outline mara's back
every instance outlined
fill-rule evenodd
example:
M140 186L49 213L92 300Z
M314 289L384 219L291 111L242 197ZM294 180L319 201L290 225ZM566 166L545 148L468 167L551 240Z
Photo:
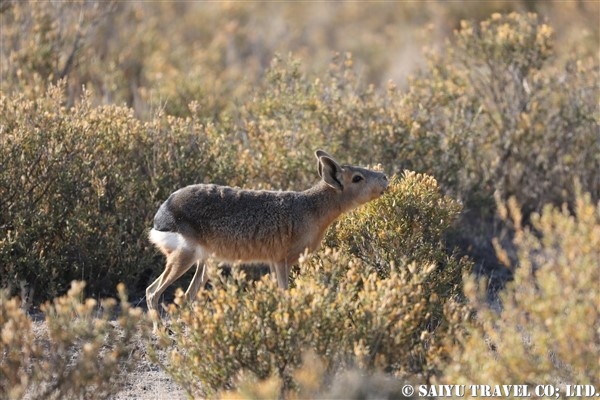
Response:
M183 234L192 234L198 236L221 234L252 235L265 231L269 233L277 226L287 222L281 218L302 203L298 201L298 192L284 192L249 190L209 184L198 184L185 187L175 192L162 204L154 218L154 229L161 231L177 232Z
M313 229L320 230L315 221L322 209L317 204L322 199L318 192L269 191L249 190L209 184L199 184L185 187L173 193L160 207L154 219L154 230L177 233L194 240L208 252L221 259L267 261L273 258L286 258L285 250L296 241L300 247L299 254L306 247L313 247L303 239L304 233Z

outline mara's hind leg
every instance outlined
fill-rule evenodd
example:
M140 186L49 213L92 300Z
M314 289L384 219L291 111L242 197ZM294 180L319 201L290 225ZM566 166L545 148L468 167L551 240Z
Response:
M163 272L146 290L146 298L149 311L150 310L157 310L160 297L167 287L169 286L185 273L195 262L195 249L181 248L172 252L167 255L166 266Z
M206 271L207 268L204 260L199 260L196 265L196 270L191 282L185 294L188 302L191 302L196 299L197 294L200 288L204 286L208 278Z

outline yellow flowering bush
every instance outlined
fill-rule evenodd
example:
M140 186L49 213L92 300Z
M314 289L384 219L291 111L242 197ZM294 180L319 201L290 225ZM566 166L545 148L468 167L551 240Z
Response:
M482 294L481 286L470 278L465 289L477 317L465 324L466 331L457 337L451 351L453 361L444 369L443 380L455 384L503 384L507 382L537 384L551 384L566 390L564 385L600 385L600 296L597 291L600 280L600 204L594 204L588 194L580 194L576 197L575 208L571 213L567 208L545 207L541 213L532 215L531 227L523 227L521 211L514 199L505 206L501 206L502 214L514 224L516 231L514 241L517 251L515 278L501 294L499 307L492 307ZM506 251L498 245L497 251L508 267L514 267Z

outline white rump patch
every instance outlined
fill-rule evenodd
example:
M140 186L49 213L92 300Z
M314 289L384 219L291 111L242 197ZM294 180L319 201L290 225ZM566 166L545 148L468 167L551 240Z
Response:
M167 250L171 252L178 250L183 250L194 251L194 258L197 260L201 260L206 259L209 255L204 248L197 243L176 232L166 232L150 229L149 238L151 242L161 249Z

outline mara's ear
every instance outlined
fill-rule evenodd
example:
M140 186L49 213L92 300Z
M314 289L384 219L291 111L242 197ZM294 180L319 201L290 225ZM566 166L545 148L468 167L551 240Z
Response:
M326 152L320 149L315 152L315 155L318 161L318 173L321 178L322 176L322 164L320 158L323 157L327 157L331 159L332 160L334 160L332 156L331 156Z
M318 150L315 154L318 159L318 172L320 177L330 186L340 191L344 190L340 179L342 173L342 169L336 161L328 154L322 150Z
M316 151L315 154L317 158L318 159L323 156L328 157L332 159L334 158L329 154L323 150L320 150L320 149Z

